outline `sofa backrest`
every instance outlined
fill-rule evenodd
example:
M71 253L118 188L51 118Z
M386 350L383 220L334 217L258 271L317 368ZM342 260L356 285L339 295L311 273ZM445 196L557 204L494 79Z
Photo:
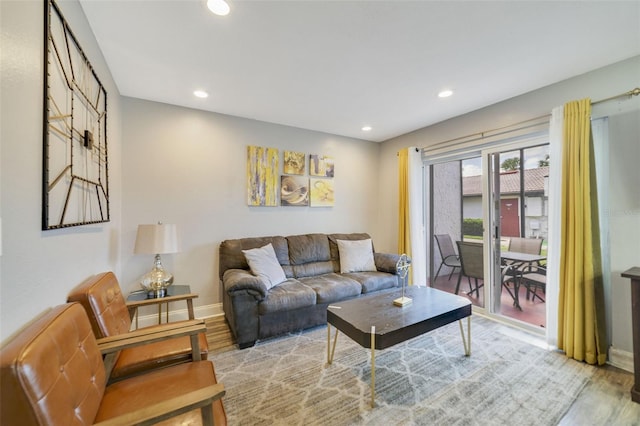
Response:
M326 234L307 234L286 237L289 247L290 262L292 266L293 272L296 278L318 275L333 272L333 266L331 261L329 241Z
M266 237L258 237L226 240L221 243L219 249L219 277L221 281L225 271L229 269L243 269L248 270L250 269L246 261L246 259L242 250L247 250L262 247L270 243L273 247L279 262L282 266L287 277L290 278L294 276L289 260L289 256L287 240L281 236L270 236Z
M328 236L330 249L330 253L333 266L334 272L340 272L340 262L339 251L337 243L337 240L348 240L352 241L370 239L370 235L366 233L350 233L348 234L329 234ZM372 241L372 248L375 253L375 248Z
M273 245L277 257L285 272L286 278L311 276L320 274L340 271L339 254L336 240L361 240L370 238L368 233L350 233L348 234L306 234L283 237L279 236L249 238L226 240L221 243L219 250L219 276L222 281L225 271L229 269L250 269L242 252L244 250L261 247L269 243Z
M74 303L55 307L29 325L0 350L0 425L72 425L93 424L105 389L106 377L103 361L86 313L80 305Z

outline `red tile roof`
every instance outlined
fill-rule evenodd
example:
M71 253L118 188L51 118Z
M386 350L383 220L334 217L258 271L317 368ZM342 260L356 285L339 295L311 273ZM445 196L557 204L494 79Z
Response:
M539 167L541 168L525 169L525 193L532 192L544 192L544 179L549 173L549 167ZM500 173L500 185L502 194L518 193L520 189L520 170L516 171L509 171ZM475 176L463 177L463 196L481 195L482 191L481 182L481 176Z

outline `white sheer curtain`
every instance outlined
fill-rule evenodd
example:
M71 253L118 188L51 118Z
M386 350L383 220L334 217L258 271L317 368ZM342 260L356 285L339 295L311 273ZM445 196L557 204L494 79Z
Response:
M602 275L604 291L605 295L611 295L611 257L610 246L609 203L609 119L607 116L591 120L591 132L593 141L598 203L598 208L600 235L600 244L602 264ZM607 334L611 340L611 321L608 317L606 321L607 327Z
M411 267L412 283L419 286L425 286L427 281L426 273L427 267L425 235L424 216L424 203L423 196L424 192L423 183L423 165L420 150L415 147L408 148L408 171L409 177L408 181L409 193L409 210L411 255L412 261Z
M548 196L549 204L548 208L547 275L546 304L546 322L547 344L553 347L557 347L558 309L559 289L558 285L560 274L559 267L561 232L561 209L562 179L562 156L563 124L564 106L559 106L552 110L549 129L550 143L550 157L548 187Z

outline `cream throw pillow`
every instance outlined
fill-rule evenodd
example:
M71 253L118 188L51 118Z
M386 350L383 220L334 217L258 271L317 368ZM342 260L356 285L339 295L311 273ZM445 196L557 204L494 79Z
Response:
M377 270L375 265L371 239L367 239L363 240L336 240L338 247L340 259L340 273L375 271Z
M269 244L259 248L247 250L242 250L253 274L261 278L269 289L283 282L287 279L283 269L279 263L272 245L270 242Z

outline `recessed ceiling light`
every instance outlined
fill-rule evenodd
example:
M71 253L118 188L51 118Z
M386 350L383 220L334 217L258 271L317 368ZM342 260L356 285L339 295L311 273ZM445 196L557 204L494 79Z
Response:
M448 90L444 90L438 93L438 95L440 98L444 98L449 97L454 93L452 92L454 91L446 89Z
M372 127L370 126L363 126L361 130L367 132L372 130Z
M225 16L230 12L230 8L228 4L225 0L208 0L207 5L208 9L213 13L220 16Z
M206 98L209 96L208 93L202 90L197 90L193 92L194 95L199 98Z

